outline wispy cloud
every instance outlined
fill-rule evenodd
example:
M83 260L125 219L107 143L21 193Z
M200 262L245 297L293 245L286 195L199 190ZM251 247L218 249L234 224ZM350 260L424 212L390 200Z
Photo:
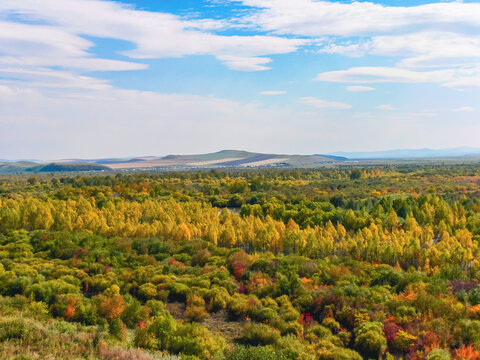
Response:
M396 108L391 105L387 104L384 104L376 106L376 109L389 111L396 110L394 109Z
M328 82L351 83L363 84L376 83L438 83L445 86L456 87L480 87L480 67L475 67L455 69L446 69L426 71L416 71L402 68L392 67L378 67L372 66L370 67L360 67L350 68L346 70L331 71L318 74L314 80Z
M351 86L348 86L346 87L347 91L354 92L367 92L375 90L375 88L367 86L355 85Z
M476 108L474 107L469 106L466 106L462 107L451 109L451 111L456 112L472 112L476 111Z
M287 93L286 91L272 90L270 91L263 91L259 93L262 95L271 96L278 95L282 95Z
M305 97L300 100L304 103L319 109L335 109L339 110L346 109L350 109L352 106L348 104L340 102L328 101L326 100L313 97Z

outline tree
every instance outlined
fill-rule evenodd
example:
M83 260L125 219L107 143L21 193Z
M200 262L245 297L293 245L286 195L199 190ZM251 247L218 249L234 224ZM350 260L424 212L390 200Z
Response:
M356 348L361 354L367 358L379 359L383 351L387 348L387 344L385 336L382 330L382 324L379 322L362 322L354 329L355 339L354 343Z

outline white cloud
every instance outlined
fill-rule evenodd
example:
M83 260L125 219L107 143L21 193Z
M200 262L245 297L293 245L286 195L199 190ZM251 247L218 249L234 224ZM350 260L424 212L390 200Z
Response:
M315 37L328 35L335 36L366 36L389 33L406 33L422 29L447 29L462 32L461 27L468 27L475 31L480 31L480 3L464 3L460 1L436 3L408 7L396 6L388 6L367 2L353 2L345 3L325 1L305 0L242 0L243 4L254 7L259 8L245 20L254 26L281 34L292 34Z
M375 90L375 88L367 86L355 85L351 86L347 86L346 89L351 92L367 92Z
M469 106L466 106L462 107L451 109L451 111L458 112L472 112L476 111L476 108L474 107Z
M243 71L256 71L267 70L271 68L264 65L271 62L271 59L267 58L251 57L245 57L226 55L216 57L222 61L230 68L234 70Z
M97 58L90 55L87 50L95 44L91 42L57 27L42 25L37 25L0 21L0 66L18 67L22 68L29 67L60 67L90 71L119 71L147 69L146 65L129 61L122 61Z
M394 82L412 82L416 83L429 82L444 82L452 79L454 72L451 70L443 70L423 72L415 71L404 69L389 67L356 67L345 70L332 71L321 73L314 79L318 81L334 82L349 83L347 82L359 83L371 83Z
M270 69L262 64L272 61L264 56L294 52L300 46L305 44L307 40L286 38L275 36L224 36L208 32L225 26L225 20L216 21L211 19L185 20L172 14L135 10L133 7L110 1L92 0L44 0L40 3L36 0L3 0L0 4L0 18L6 19L10 15L20 16L24 19L45 23L49 25L26 25L4 20L0 31L11 44L7 47L19 50L21 56L29 56L29 59L20 60L24 63L28 62L37 63L42 61L36 54L40 53L39 46L46 47L56 46L56 51L49 56L51 63L44 66L53 66L84 67L96 69L91 59L85 60L88 55L85 51L94 44L80 37L85 35L95 37L116 39L128 41L134 44L134 49L122 52L125 56L135 59L141 59L171 57L180 57L186 55L214 55L234 70L254 71ZM144 68L144 65L121 62L96 60L96 66L104 70L124 70ZM78 58L73 62L61 62L72 55ZM31 49L29 53L25 55L25 49ZM43 55L50 51L41 51Z
M357 67L344 70L324 72L317 75L315 81L346 83L368 84L373 83L437 83L445 86L454 87L480 87L480 66L478 67L451 69L445 69L429 71L415 71L407 69L392 67Z
M243 4L253 7L253 12L243 20L252 27L278 34L284 34L323 39L319 44L319 53L332 53L352 57L362 57L366 55L388 56L398 58L396 69L443 70L454 69L460 72L463 68L480 67L480 3L466 3L462 1L438 2L414 6L390 6L364 1L341 2L309 0L242 0ZM457 87L474 86L479 83L478 73L474 72L470 74L465 73L448 81L448 85ZM411 81L405 73L401 75L402 82L426 82L423 78L426 74L415 74ZM398 75L398 70L392 70ZM440 83L445 81L432 81Z
M376 107L376 109L383 110L391 111L396 109L395 108L395 107L391 106L393 105L386 104L382 104L384 105L380 105Z
M285 91L272 90L270 91L263 91L259 93L262 95L271 96L278 95L282 95L288 93Z
M443 31L427 31L425 32L416 32L408 34L396 35L374 36L366 40L352 44L351 40L344 43L337 43L329 44L322 48L320 52L331 53L335 53L347 56L356 57L364 56L368 54L374 55L403 57L397 66L410 68L468 66L476 62L480 62L480 39L476 36L471 36Z
M349 109L353 106L345 103L329 101L312 97L305 97L300 100L304 103L312 106L319 109L338 109L336 110L345 109Z

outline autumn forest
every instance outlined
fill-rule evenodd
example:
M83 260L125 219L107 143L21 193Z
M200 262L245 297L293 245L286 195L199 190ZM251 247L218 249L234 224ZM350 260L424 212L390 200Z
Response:
M0 176L0 359L115 359L322 360L399 359L419 360L480 359L480 165L473 162L460 164L385 164L381 166L330 166L314 169L248 169L113 173L9 175Z

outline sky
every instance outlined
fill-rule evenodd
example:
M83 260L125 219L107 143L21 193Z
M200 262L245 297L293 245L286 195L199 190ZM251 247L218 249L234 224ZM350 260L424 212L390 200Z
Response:
M226 148L272 153L304 154L418 148L480 147L480 1L382 0L372 1L266 0L134 0L115 1L93 0L0 0L0 159L48 159L120 157L214 152Z

